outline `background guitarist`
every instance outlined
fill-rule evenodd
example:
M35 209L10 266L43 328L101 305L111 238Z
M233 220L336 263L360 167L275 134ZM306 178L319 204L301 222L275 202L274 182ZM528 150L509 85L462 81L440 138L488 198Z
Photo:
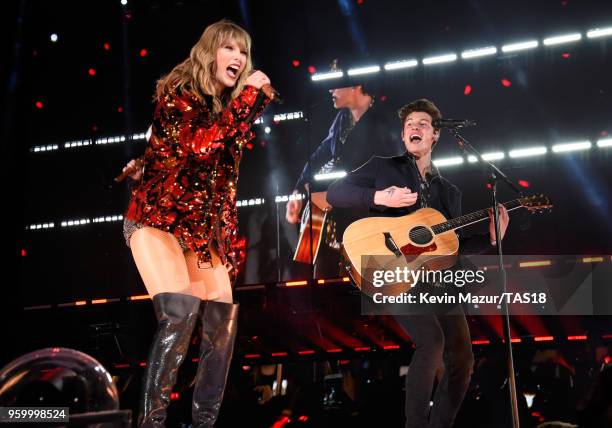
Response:
M295 186L294 194L310 191L316 192L325 190L325 188L317 187L312 178L316 174L342 170L350 171L363 164L374 155L389 156L401 153L402 149L387 121L388 114L385 114L380 102L375 102L375 94L369 82L366 86L365 81L347 77L337 88L329 90L336 109L340 110L334 118L327 136L310 156ZM334 210L327 216L325 236L315 262L315 277L337 276L340 272L340 254L338 241L344 230L352 221L367 214L365 210L360 217L352 210ZM296 224L300 222L300 215L303 205L301 200L294 200L287 203L286 219L289 223Z
M433 207L449 218L461 216L461 191L441 175L431 163L431 153L440 136L440 130L432 127L433 119L441 119L441 113L431 100L419 99L406 105L398 111L402 124L402 137L406 150L403 155L392 157L374 157L358 169L332 184L328 190L327 200L335 208L367 208L371 216L399 216L408 214L424 207ZM403 315L394 317L411 337L416 346L406 379L406 428L434 427L451 427L462 402L470 381L474 360L467 321L460 306L455 306L453 315ZM491 212L489 232L485 234L460 237L460 250L463 254L486 252L496 240ZM436 391L430 417L430 400L437 369L443 365L445 370ZM503 238L509 222L509 217L506 208L500 205L500 231Z

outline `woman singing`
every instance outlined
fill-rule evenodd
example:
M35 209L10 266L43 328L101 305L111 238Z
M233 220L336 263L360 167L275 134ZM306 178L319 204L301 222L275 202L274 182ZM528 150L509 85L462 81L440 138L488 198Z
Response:
M151 135L144 157L144 175L133 191L125 216L124 234L142 279L154 305L158 326L149 355L144 381L139 424L144 427L163 427L178 369L184 359L197 318L201 317L203 334L195 383L192 409L193 427L211 427L216 420L221 404L236 335L238 305L233 303L230 275L234 278L236 270L233 246L237 230L236 193L239 166L243 147L253 136L250 127L270 100L260 94L261 87L269 83L268 77L260 71L253 72L250 55L251 39L246 31L234 23L222 20L207 27L187 59L158 81L155 96L156 105Z

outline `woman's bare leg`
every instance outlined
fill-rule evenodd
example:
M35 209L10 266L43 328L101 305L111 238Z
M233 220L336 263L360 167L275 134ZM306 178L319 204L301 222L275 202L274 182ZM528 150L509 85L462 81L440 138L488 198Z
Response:
M145 227L135 231L130 238L130 247L137 267L148 293L152 297L161 292L171 292L192 295L191 282L184 254L176 238L170 233L150 227Z
M212 262L212 267L200 268L198 266L196 254L192 251L188 251L184 254L190 281L190 287L193 294L203 300L212 300L227 303L233 303L233 299L230 279L227 268L223 265L216 251L211 248Z

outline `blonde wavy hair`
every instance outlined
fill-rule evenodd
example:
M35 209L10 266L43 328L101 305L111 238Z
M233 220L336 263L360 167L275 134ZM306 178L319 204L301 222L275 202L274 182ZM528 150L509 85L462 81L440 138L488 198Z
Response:
M198 42L193 46L187 59L173 68L169 73L158 80L156 86L155 100L159 101L167 94L172 93L177 89L188 92L196 96L202 102L205 95L213 95L213 113L219 113L227 103L241 92L245 85L246 80L252 69L251 51L251 37L242 27L228 20L221 20L210 25L205 29ZM227 42L232 40L236 41L241 49L247 51L247 59L245 68L233 88L227 88L220 96L216 96L215 91L216 55L217 49Z

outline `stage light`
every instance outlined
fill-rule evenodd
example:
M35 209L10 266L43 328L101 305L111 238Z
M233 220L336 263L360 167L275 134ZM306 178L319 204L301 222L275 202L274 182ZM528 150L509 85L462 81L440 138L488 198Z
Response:
M376 73L380 71L380 66L376 65L372 65L374 66L369 66L352 69L349 69L347 73L350 76L354 76L359 75Z
M96 70L93 68L89 68L88 73L91 76L95 76L96 74Z
M43 103L41 101L37 101L35 104L36 108L41 109L43 108Z
M301 111L296 112L276 114L275 114L272 121L276 122L288 120L300 119L303 118L303 114L304 113Z
M554 337L552 336L538 336L534 337L534 339L535 342L539 342L554 341Z
M316 174L313 178L317 181L321 181L335 179L341 178L346 176L348 174L344 171L336 171L338 172L333 172L321 174Z
M570 58L570 53L563 53L562 56L565 60L566 59Z
M520 179L518 182L519 186L526 188L528 188L530 187L530 183L528 181Z
M501 84L505 87L511 87L512 83L510 80L504 78L502 79L501 80Z
M308 281L304 280L302 281L290 281L285 283L285 286L289 287L296 286L303 286L308 285Z
M540 261L519 262L519 267L522 268L540 267L549 266L552 264L550 260L544 260Z
M293 60L292 62L292 66L297 68L298 66L299 68L300 62L299 60L298 60Z
M505 154L502 152L493 152L489 153L486 153L482 154L482 158L486 161L491 161L503 159L505 158ZM477 157L473 155L469 155L468 158L468 162L473 163L477 162L478 161Z
M251 206L262 205L266 202L264 198L252 198L252 199L237 201L236 203L236 207L242 207Z
M604 261L603 257L585 257L581 259L582 263L600 263Z
M605 28L599 29L594 29L590 30L586 33L588 38L596 38L608 36L612 35L612 27L609 27Z
M25 230L36 230L53 228L55 227L54 223L50 223L33 224L25 227Z
M37 146L32 149L30 149L34 152L43 152L56 150L60 147L57 145L48 145L46 146Z
M123 221L123 216L121 215L115 215L111 216L105 216L97 217L92 219L92 223L99 223L110 222Z
M518 158L523 157L536 156L541 155L547 153L548 149L545 147L530 147L532 148L519 149L511 150L508 155L512 158Z
M54 43L58 41L58 35L55 33L54 33L50 35L50 41Z
M266 134L270 134L271 130L272 129L268 126L267 125L264 129L264 131Z
M592 145L590 141L583 141L579 142L559 144L552 145L552 151L556 153L566 152L573 151L590 149Z
M433 164L437 167L451 166L456 165L462 164L465 162L464 161L463 157L453 157L451 158L446 158L433 160Z
M344 73L341 71L337 71L335 72L322 73L314 74L311 77L312 81L317 81L333 79L340 78L344 76Z
M276 203L285 202L293 200L301 200L305 199L305 195L303 194L294 194L290 195L278 195L274 198Z
M465 86L464 91L464 95L466 96L470 94L471 94L472 90L472 86L468 84L468 85Z
M437 64L441 63L452 62L456 60L457 59L457 55L453 53L452 54L448 54L435 56L422 59L422 63L425 65Z
M91 222L90 221L89 219L78 219L76 220L70 220L62 221L60 225L62 227L71 227L85 225Z
M544 45L549 46L567 43L574 42L578 41L582 39L582 35L579 33L573 33L571 34L563 35L551 37L544 39L543 42Z
M612 146L612 138L607 138L605 139L601 139L597 141L597 146L601 148L604 147L608 147Z
M103 46L104 50L109 51L110 49L110 44L108 43L104 43Z
M145 57L149 54L148 53L147 49L141 49L139 53L140 57Z
M128 2L126 1L128 0L121 0L121 4L124 6L126 6Z
M535 48L539 46L539 42L537 40L533 40L531 41L527 41L509 44L502 46L501 50L506 53L511 52Z
M493 46L489 46L491 47L486 47L482 48L467 50L461 53L461 57L464 59L467 59L479 57L491 55L493 55L497 53L497 48Z
M113 137L107 137L96 139L95 142L96 145L101 145L117 143L126 141L126 137L124 136L117 136Z
M567 340L570 341L578 341L587 340L587 335L576 335L574 336L567 336Z
M308 68L308 72L311 74L315 74L316 72L316 68L313 66L309 66Z
M527 405L527 407L530 408L532 407L535 396L535 394L533 393L528 393L526 392L522 394L524 395Z
M418 65L418 60L414 59L409 59L411 60L405 60L386 63L383 68L388 71L415 67L416 66Z

